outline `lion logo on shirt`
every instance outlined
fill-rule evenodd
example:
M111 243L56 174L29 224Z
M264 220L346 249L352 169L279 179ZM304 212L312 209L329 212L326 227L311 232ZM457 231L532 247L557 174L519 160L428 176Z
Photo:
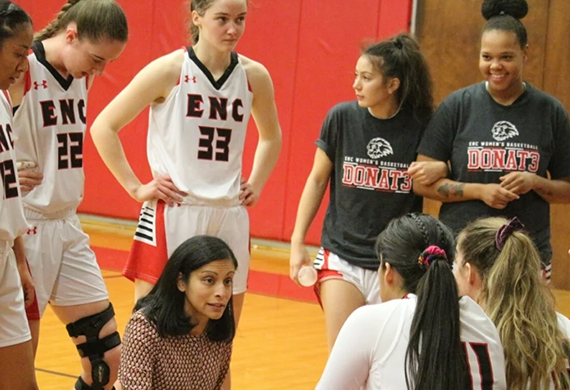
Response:
M515 126L511 123L507 121L499 121L493 126L492 131L493 138L498 141L504 141L519 135L519 133Z
M377 159L388 156L393 154L393 150L390 144L384 139L378 137L373 139L368 143L367 148L368 156L373 159Z

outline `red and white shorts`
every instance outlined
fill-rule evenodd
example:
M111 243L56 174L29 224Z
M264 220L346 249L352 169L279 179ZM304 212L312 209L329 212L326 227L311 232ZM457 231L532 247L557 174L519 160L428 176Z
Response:
M36 298L32 305L26 309L29 320L37 320L43 315L48 303L59 306L73 306L97 302L109 299L107 289L94 253L89 246L89 236L83 232L79 219L73 210L69 210L56 215L47 216L25 209L25 215L31 228L22 236L25 244L26 255L36 290Z
M18 271L14 254L7 241L0 241L0 348L21 344L30 340L31 336L26 316L23 291Z
M137 228L128 261L123 271L123 275L132 280L137 279L156 284L169 257L179 245L189 238L199 235L206 235L215 236L225 241L232 250L238 262L238 267L233 280L233 294L240 294L246 292L250 257L249 216L245 207L240 205L225 207L215 207L204 205L190 205L186 204L169 207L162 201L152 200L144 203L141 212Z
M354 285L362 294L365 300L366 304L374 304L381 303L380 292L380 281L378 273L374 271L355 266L342 259L337 255L321 247L314 262L314 266L318 272L318 278L315 290L319 296L320 292L320 284L325 281L331 279L342 279Z

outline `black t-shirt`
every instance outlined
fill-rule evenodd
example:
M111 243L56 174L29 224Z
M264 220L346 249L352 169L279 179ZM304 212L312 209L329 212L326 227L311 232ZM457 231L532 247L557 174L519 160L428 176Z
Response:
M442 161L450 161L451 168L450 179L466 183L500 183L500 177L512 172L527 171L545 177L550 173L552 180L570 176L570 128L567 114L562 104L553 97L527 84L525 92L510 106L504 106L496 102L487 91L484 81L453 93L441 104L430 123L417 153ZM493 209L480 200L443 203L440 213L440 219L457 233L469 222L484 216L518 217L532 236L541 253L544 263L549 265L552 253L550 242L550 205L533 190L518 199L510 202L504 210Z
M429 109L414 115L409 109L403 108L393 117L388 119L378 119L372 116L366 108L359 107L356 101L339 104L331 109L323 124L317 146L324 151L333 164L330 181L330 202L327 210L322 233L322 246L354 265L375 271L380 263L373 248L377 237L391 219L409 212L422 212L422 199L413 194L411 180L405 171L416 158L416 149L425 128L431 116Z

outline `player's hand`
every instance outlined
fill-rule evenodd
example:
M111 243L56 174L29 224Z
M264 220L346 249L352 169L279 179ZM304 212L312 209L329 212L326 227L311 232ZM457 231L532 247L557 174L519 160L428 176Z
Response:
M41 184L43 179L43 174L39 172L32 170L34 168L27 168L21 167L23 168L18 168L18 175L20 186L21 192L29 192L37 186Z
M441 161L414 161L408 169L407 173L412 179L420 184L428 186L440 179L447 177L448 173L448 168L446 163Z
M489 206L498 209L504 209L508 203L519 198L517 194L510 191L502 187L498 184L486 184L482 186L483 190L480 194L480 199L485 202Z
M183 201L183 197L187 195L187 194L179 190L174 184L170 176L168 175L160 175L150 182L139 187L132 196L136 200L140 202L153 199L159 199L164 201L168 206L172 206Z
M532 173L528 172L512 172L504 176L500 177L501 183L501 187L516 194L522 195L527 193L532 190L535 186L536 175Z
M301 267L305 265L311 265L311 260L308 252L304 244L295 244L291 243L290 268L290 277L296 284L300 286L298 278L298 274Z
M245 206L249 207L253 206L258 202L259 198L259 193L256 191L254 189L250 183L248 183L246 179L242 177L241 180L241 185L239 197L240 203Z
M28 269L26 261L23 263L18 263L18 270L24 294L25 304L26 308L30 306L34 300L35 292L35 288L32 277Z

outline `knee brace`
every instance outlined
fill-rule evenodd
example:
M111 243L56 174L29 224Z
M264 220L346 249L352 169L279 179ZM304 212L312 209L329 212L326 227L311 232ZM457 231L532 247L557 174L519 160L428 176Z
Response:
M87 340L85 343L76 346L80 356L89 358L92 368L91 372L93 384L89 387L80 376L75 386L75 390L101 390L109 383L110 377L110 368L103 359L105 352L110 350L121 344L120 336L117 331L103 338L99 338L99 334L104 325L114 317L114 310L110 303L108 308L100 313L83 318L66 326L68 333L70 337L86 336Z

